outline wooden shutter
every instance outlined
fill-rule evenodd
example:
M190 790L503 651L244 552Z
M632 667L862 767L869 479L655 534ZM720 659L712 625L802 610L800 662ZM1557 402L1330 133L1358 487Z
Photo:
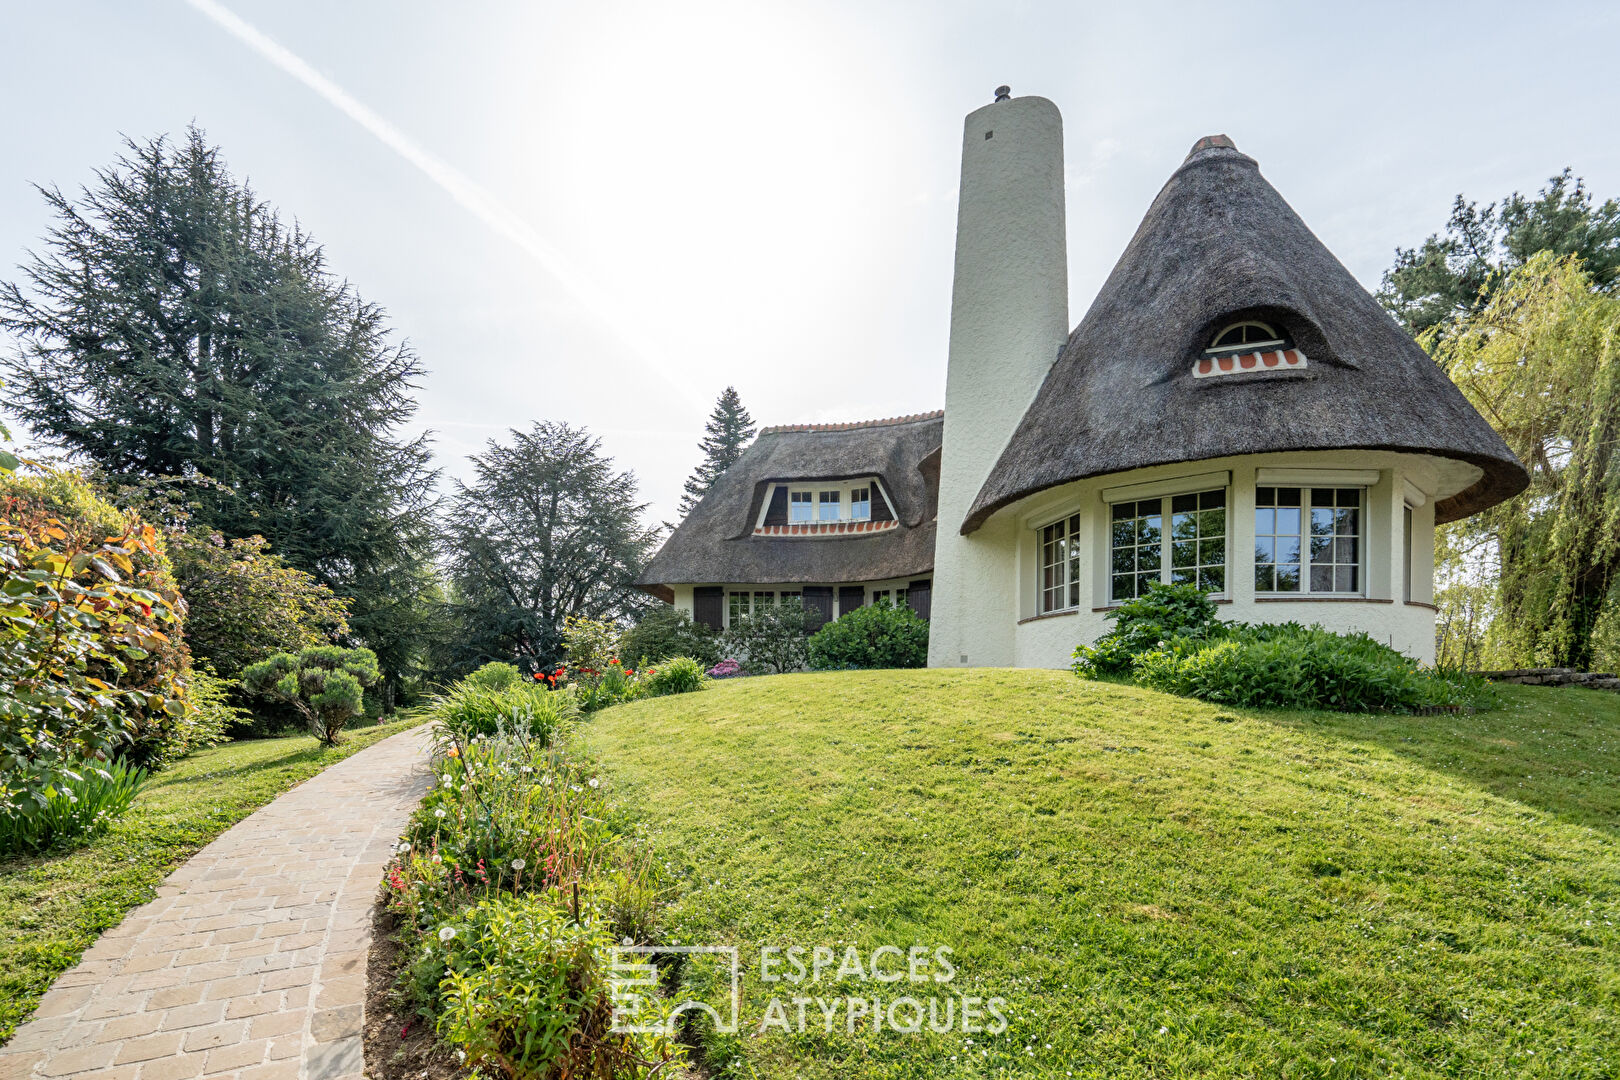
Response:
M931 615L931 579L909 582L907 601L912 610L921 618L927 620Z
M894 520L894 515L881 488L874 482L871 486L871 520L878 522L884 522Z
M809 611L807 625L811 633L833 619L833 589L829 586L808 586L803 589L802 602Z
M694 620L717 631L723 629L724 613L724 592L721 586L699 586L694 589Z
M788 523L788 488L784 485L777 485L773 491L764 521L766 526L779 525L784 525Z
M866 589L862 586L841 586L839 590L839 615L841 616L865 605Z

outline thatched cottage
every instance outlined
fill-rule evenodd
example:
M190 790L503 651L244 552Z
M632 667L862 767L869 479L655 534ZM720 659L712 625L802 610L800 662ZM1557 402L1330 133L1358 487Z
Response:
M1310 230L1227 137L1202 138L1164 186L1078 328L1068 319L1061 116L1049 100L1004 94L966 118L944 412L862 423L767 428L651 561L641 583L714 627L785 596L798 596L827 620L876 599L908 604L931 620L932 666L1063 666L1075 645L1103 633L1107 610L1156 582L1193 582L1212 593L1231 619L1317 623L1334 630L1363 630L1426 662L1434 657L1433 556L1434 526L1475 513L1523 490L1528 476L1501 438Z

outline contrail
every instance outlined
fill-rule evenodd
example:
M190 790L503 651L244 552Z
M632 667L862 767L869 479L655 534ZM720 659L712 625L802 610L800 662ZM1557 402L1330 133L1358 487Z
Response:
M568 268L561 255L521 218L466 175L418 145L396 127L276 41L214 0L185 0L195 9L262 57L316 93L427 176L463 208L528 254L589 314L630 353L680 393L694 407L703 408L690 389L669 373L666 366L646 344L624 331L612 305L579 286L579 273Z

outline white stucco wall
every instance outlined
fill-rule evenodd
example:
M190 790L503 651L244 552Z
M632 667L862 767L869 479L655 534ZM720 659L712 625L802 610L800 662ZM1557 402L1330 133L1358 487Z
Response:
M1068 322L1061 115L1053 103L1034 96L990 104L970 114L965 121L942 452L930 656L931 665L1007 666L1015 662L1017 569L1005 554L1018 540L1007 522L993 522L969 537L959 535L960 523L1051 366L1070 329Z
M1362 631L1427 664L1434 661L1433 559L1433 502L1467 486L1478 474L1474 467L1422 456L1363 451L1342 451L1236 457L1134 471L1070 484L1016 503L993 516L985 541L986 560L1011 568L1018 608L1012 624L1012 667L1060 667L1068 665L1074 647L1107 631L1110 517L1103 491L1135 484L1149 484L1214 473L1228 473L1227 594L1219 609L1222 619L1255 622L1299 621L1339 632ZM1360 597L1279 599L1255 596L1253 566L1256 472L1261 469L1377 471L1377 481L1367 486L1362 545L1362 588ZM1039 528L1076 512L1080 515L1081 604L1058 614L1039 613ZM1413 505L1412 598L1405 599L1405 506ZM935 634L940 629L936 607Z

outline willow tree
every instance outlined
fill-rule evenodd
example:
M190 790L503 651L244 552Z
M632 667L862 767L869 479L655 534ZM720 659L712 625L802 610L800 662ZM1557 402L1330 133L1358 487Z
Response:
M1460 554L1491 546L1501 571L1492 635L1497 655L1540 663L1589 668L1597 657L1597 644L1620 613L1620 455L1620 298L1600 290L1577 257L1542 252L1511 272L1482 308L1425 336L1424 343L1471 401L1489 419L1531 472L1531 487L1522 495L1452 527L1449 549Z

